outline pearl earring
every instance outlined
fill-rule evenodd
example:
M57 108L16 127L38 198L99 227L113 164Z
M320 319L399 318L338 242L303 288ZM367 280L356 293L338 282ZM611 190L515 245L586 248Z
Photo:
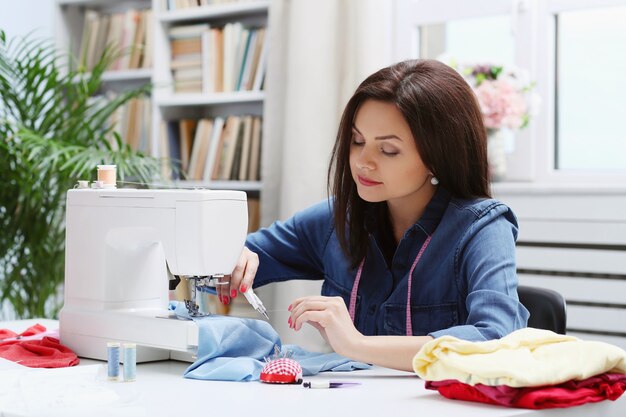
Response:
M439 180L435 177L433 176L430 181L433 186L435 186L439 184Z

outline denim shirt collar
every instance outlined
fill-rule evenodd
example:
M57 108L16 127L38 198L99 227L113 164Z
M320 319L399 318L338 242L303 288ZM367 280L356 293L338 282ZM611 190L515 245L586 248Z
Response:
M451 194L443 187L439 186L431 200L427 205L425 211L415 224L410 228L409 228L405 234L417 230L415 229L420 229L429 236L432 236L440 222L451 199Z
M439 186L431 200L427 205L423 214L405 233L404 238L407 233L412 233L419 229L428 235L432 235L439 224L451 199L451 194L444 188ZM378 237L381 231L386 225L379 224L380 219L382 218L381 213L387 211L386 201L381 203L376 203L370 206L366 215L366 228L370 234Z
M381 254L386 261L389 268L393 268L393 259L398 256L402 257L406 251L411 251L412 246L418 242L414 239L418 236L422 236L418 241L422 241L433 234L442 219L451 199L451 194L444 187L439 186L436 191L431 200L427 205L423 214L414 224L405 231L400 242L394 242L391 232L391 226L388 215L388 211L386 202L377 203L369 205L365 220L365 224L374 248L378 248Z

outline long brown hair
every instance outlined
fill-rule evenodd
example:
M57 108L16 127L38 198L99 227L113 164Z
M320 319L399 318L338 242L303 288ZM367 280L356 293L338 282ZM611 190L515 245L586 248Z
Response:
M448 190L453 197L462 198L490 197L486 144L486 131L479 106L473 91L461 76L452 68L436 60L409 60L381 69L364 80L347 103L341 119L328 173L328 190L334 198L334 216L335 228L340 245L355 268L365 255L368 244L368 235L365 224L367 210L382 215L387 213L386 203L368 203L359 197L350 170L349 158L353 124L356 113L363 102L370 99L394 103L409 125L421 159L439 181L441 186Z

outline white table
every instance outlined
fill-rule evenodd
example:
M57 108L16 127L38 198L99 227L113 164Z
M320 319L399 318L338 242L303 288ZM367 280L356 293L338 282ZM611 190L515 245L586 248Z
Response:
M245 383L191 380L181 377L189 363L169 361L139 364L137 370L137 381L128 383L105 381L105 362L83 359L80 366L41 374L23 375L18 394L26 401L39 401L38 411L45 407L45 415L80 416L207 416L290 416L309 416L313 417L332 416L350 417L389 416L397 417L408 416L466 416L489 417L524 416L595 416L626 417L626 398L621 398L615 402L605 401L573 408L536 411L449 400L442 397L436 392L424 389L424 382L413 374L381 368L343 373L325 373L305 379L357 381L361 386L330 389L306 389L299 385L277 385L254 382ZM63 393L62 385L66 383L69 399L78 399L81 394L87 398L95 392L117 394L117 399L108 403L102 398L96 398L93 406L86 411L79 400L77 407L69 407L67 402L55 409L55 404L43 407L41 395L46 389ZM0 322L0 328L24 329L34 322ZM39 415L14 408L10 413L0 411L0 416L17 415ZM3 392L2 382L9 371L0 371L0 406Z

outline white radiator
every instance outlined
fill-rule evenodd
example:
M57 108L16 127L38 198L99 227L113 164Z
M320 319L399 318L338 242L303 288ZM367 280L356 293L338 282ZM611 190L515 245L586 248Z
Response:
M562 294L567 302L567 334L590 340L599 340L611 343L626 349L626 190L615 188L585 189L573 188L516 186L508 185L494 186L494 197L504 202L514 210L518 218L520 229L517 245L517 265L520 284L550 288Z

